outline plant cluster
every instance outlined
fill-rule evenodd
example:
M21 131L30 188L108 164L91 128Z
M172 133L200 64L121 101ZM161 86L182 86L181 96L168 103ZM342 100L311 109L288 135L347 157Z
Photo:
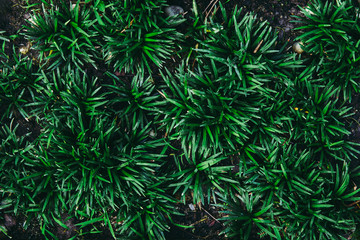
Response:
M2 46L0 68L0 111L1 115L0 120L2 121L8 118L12 118L14 114L20 115L26 119L28 116L27 111L24 110L26 104L30 103L38 87L38 75L41 69L33 63L33 60L18 54L14 48L11 56L5 55L5 42L10 40L5 38Z
M338 87L338 94L345 99L351 99L351 92L359 92L359 87L360 71L358 67L360 63L360 52L359 48L360 44L359 8L355 7L355 1L348 0L344 1L327 1L315 0L307 8L302 10L304 17L297 16L300 23L304 26L297 28L303 30L303 33L297 38L302 41L303 46L307 53L312 54L312 64L317 66L316 74L323 78L323 84Z
M110 5L108 11L112 13L108 15L99 24L100 30L105 37L105 55L106 61L112 64L116 70L128 72L143 72L147 70L150 74L152 71L151 65L161 68L165 60L174 54L176 43L181 40L182 36L173 26L181 23L181 19L169 22L170 19L166 17L163 11L167 5L165 0L145 1L147 0L123 0Z
M38 219L43 235L48 239L57 239L55 228L76 229L71 239L97 232L99 226L108 228L115 239L164 239L174 215L178 215L177 204L191 202L195 205L214 204L220 209L226 237L237 239L343 239L355 230L359 221L360 181L360 166L356 166L360 146L348 139L350 132L347 126L353 112L349 102L351 95L358 91L359 36L358 9L345 0L334 3L314 0L304 12L300 36L305 52L302 56L284 51L287 44L278 42L276 32L265 22L259 22L255 16L236 7L229 12L220 1L210 17L198 12L195 0L192 15L187 21L182 16L168 17L163 13L167 1L126 0L122 1L88 0L71 3L53 0L42 4L29 6L34 12L23 34L31 43L39 62L13 48L12 55L6 55L7 37L1 37L2 45L0 69L0 212L26 215L25 227L34 219ZM34 121L40 130L37 135L26 129L23 123ZM177 66L162 67L176 55L182 59ZM68 219L73 219L74 226L69 226Z
M96 68L95 63L95 59L100 57L98 53L100 47L97 42L98 40L98 32L96 32L93 25L96 23L91 13L91 9L80 5L80 0L76 4L68 3L61 1L58 5L51 0L49 3L43 3L41 13L34 12L31 18L31 26L26 26L27 30L25 36L30 40L34 41L35 45L34 48L38 50L40 54L39 58L45 60L46 68L53 70L59 68L68 70L73 68L84 69L85 66L91 64Z

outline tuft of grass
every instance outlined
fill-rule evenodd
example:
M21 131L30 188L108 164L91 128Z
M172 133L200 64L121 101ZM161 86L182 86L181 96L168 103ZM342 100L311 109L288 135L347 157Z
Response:
M135 92L125 86L121 87L119 79L112 79L114 84L100 84L97 78L91 77L79 70L61 74L59 70L51 75L42 74L43 87L41 95L37 97L33 105L37 114L42 117L42 133L28 161L36 172L18 180L22 182L30 181L36 183L36 188L32 190L33 204L23 208L30 208L32 213L42 217L44 234L51 236L50 227L57 221L49 217L53 213L56 219L64 212L70 214L80 220L78 226L82 229L93 226L96 222L100 222L109 228L114 238L118 235L133 237L164 239L164 233L168 228L167 221L171 214L177 213L173 205L175 201L171 196L166 193L167 180L163 172L156 172L162 165L166 143L160 138L153 138L150 133L153 129L151 121L146 121L145 115L133 113L137 111L145 113L151 106L139 108L151 103L152 97L144 96L144 101L140 101L143 94L151 93L151 86L147 81ZM133 102L117 111L111 106L124 96L129 96L124 102ZM113 221L121 222L120 226L113 226ZM140 98L133 99L133 93ZM107 97L111 95L113 102Z
M170 22L171 19L167 19L162 9L166 6L166 1L162 0L151 1L135 0L127 0L120 2L116 2L110 5L108 11L110 12L104 18L103 24L100 24L100 30L105 37L105 58L108 63L114 66L115 70L121 71L123 70L127 73L141 72L148 71L148 73L152 73L154 69L162 67L165 60L169 59L175 52L177 43L182 40L182 34L174 28L174 21Z
M5 53L5 43L1 51L3 59L0 64L0 115L1 113L0 121L4 120L8 118L12 118L16 115L20 115L26 119L29 115L29 109L25 106L32 101L33 97L36 93L38 87L40 68L34 64L33 60L20 54L19 55L14 47L13 49L12 55L8 56Z
M169 71L164 78L168 91L163 93L168 104L163 108L160 122L166 130L168 136L172 139L177 139L181 141L184 151L189 155L195 152L201 153L210 149L212 153L215 153L227 150L234 150L244 144L250 134L250 122L257 118L258 107L260 103L256 91L246 89L241 87L232 89L225 87L228 81L236 80L238 77L230 74L222 77L217 76L217 70L214 65L211 73L200 69L196 72L185 72L182 66L174 77Z
M309 239L341 239L347 234L355 229L355 225L359 218L356 208L353 203L359 200L359 189L354 189L354 181L358 181L359 173L359 167L350 171L348 163L344 162L332 163L331 161L325 162L318 161L317 152L312 150L299 150L299 144L288 144L283 146L274 145L253 154L251 159L244 159L240 164L239 175L241 184L235 197L221 196L223 203L217 206L223 206L225 216L221 219L225 221L226 228L224 232L227 236L245 239L249 239L255 234L259 237L267 236L274 239L295 239L299 237Z
M330 1L312 0L308 7L301 10L305 17L295 16L303 26L297 28L303 32L297 39L302 41L305 51L313 56L311 64L318 66L316 73L322 77L325 84L332 86L339 86L338 94L346 101L348 98L351 102L351 96L353 92L359 92L358 80L360 79L360 71L358 67L360 63L360 52L359 48L360 42L360 32L358 12L358 8L354 7L352 1L344 0L334 2Z
M74 5L71 3L67 3L61 0L59 4L54 4L53 0L48 3L42 3L42 13L33 12L29 26L25 26L27 30L25 34L26 38L34 42L33 48L40 51L40 60L45 60L46 68L53 70L59 67L64 70L68 70L74 68L83 69L90 66L97 68L95 61L99 56L98 34L94 27L96 20L92 13L92 9L86 5L80 4L80 0Z

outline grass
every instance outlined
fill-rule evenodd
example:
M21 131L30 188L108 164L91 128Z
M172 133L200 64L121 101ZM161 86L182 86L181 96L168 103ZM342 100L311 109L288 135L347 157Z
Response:
M29 6L32 11L32 19L19 35L10 39L3 31L0 70L0 155L2 159L0 175L1 213L23 214L27 219L25 228L33 218L40 223L42 233L46 239L57 239L56 227L68 231L74 227L73 240L96 232L99 226L107 228L114 239L166 239L165 233L175 221L174 217L181 214L178 207L182 203L200 207L211 203L220 210L218 220L224 224L222 235L234 239L343 239L355 231L359 218L360 191L357 187L360 175L358 163L359 145L349 140L349 126L354 110L351 106L352 96L358 92L359 32L358 9L345 0L329 3L313 0L298 20L302 25L298 40L302 41L305 52L300 55L285 51L286 44L278 42L276 32L265 22L259 22L256 16L237 7L229 11L220 1L211 16L205 16L198 11L194 0L194 10L186 20L183 16L166 17L163 12L166 2L162 0L150 1L138 0L110 1L94 0L78 1L71 5L60 0ZM20 54L15 46L10 52L15 37L31 41L33 58L28 54ZM25 130L28 121L34 121L40 133ZM74 226L70 226L66 219L74 219Z
M182 34L176 31L175 26L183 21L180 19L175 21L165 17L163 10L166 5L166 1L162 0L158 0L150 2L141 0L126 0L121 3L115 2L108 5L110 14L104 16L104 20L99 21L99 31L105 36L104 43L106 61L119 71L132 72L142 72L146 71L151 74L152 72L151 65L158 67L162 67L164 60L169 58L173 53L177 44L182 40Z

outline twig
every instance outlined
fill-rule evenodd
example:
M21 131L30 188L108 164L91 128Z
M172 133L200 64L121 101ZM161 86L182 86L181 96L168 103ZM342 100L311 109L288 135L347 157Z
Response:
M207 13L205 19L206 19L215 6L219 0L214 0L216 1L212 0L213 3L210 9ZM211 3L208 5L209 6Z
M160 95L166 99L166 97L161 91L157 90Z
M360 204L360 200L356 201L350 204L346 205L347 207L351 207L358 204L359 202Z
M194 226L202 222L207 220L208 219L206 215L205 217L189 225L190 226Z
M209 7L215 0L211 0L209 4L207 6L203 12L204 14L206 11Z
M360 125L360 123L354 118L350 117L350 119L354 121L359 125Z
M201 209L207 214L214 220L222 226L225 226L213 216L206 210L203 208Z
M125 26L125 28L119 33L121 33L125 32L128 28L132 26L134 19L132 19L129 25Z
M258 51L260 47L263 42L263 40L261 40L259 44L257 46L253 52L254 54L258 52L256 51Z

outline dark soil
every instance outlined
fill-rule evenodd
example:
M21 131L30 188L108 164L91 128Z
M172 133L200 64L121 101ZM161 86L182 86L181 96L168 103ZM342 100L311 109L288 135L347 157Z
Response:
M306 0L233 0L225 5L229 13L237 4L238 8L243 8L243 12L253 11L257 16L260 21L268 21L272 27L279 32L279 41L288 43L290 47L298 33L293 29L297 27L296 23L290 22L295 19L291 16L301 14L298 6L305 7L309 1ZM210 206L196 206L179 203L178 210L185 216L178 216L173 219L176 224L190 227L188 228L182 228L172 224L170 231L166 233L167 239L176 240L186 239L191 240L201 239L214 240L227 239L224 235L219 235L224 227L217 219L222 217L217 208ZM0 0L0 31L5 30L8 35L14 35L18 33L23 25L27 24L25 20L28 16L23 0L13 0L9 5L9 0ZM28 228L24 229L25 218L22 216L14 216L0 211L3 216L3 222L0 222L0 226L4 226L7 230L8 235L14 240L39 240L44 239L41 233L40 226L36 220L31 220ZM21 126L18 130L19 135L25 135L29 132L29 141L34 140L40 132L40 128L34 120L25 120L19 115L16 122ZM360 118L360 94L353 97L354 119L349 125L352 129L349 138L352 140L360 139L360 120L355 120ZM67 223L69 230L64 229L59 226L55 226L55 233L59 239L68 239L73 236L76 230L73 220L69 219ZM218 0L197 0L198 10L205 13L213 11L212 4ZM192 0L168 0L169 5L178 5L184 8L185 12L190 13L192 8ZM104 230L103 234L91 234L86 236L86 239L95 239L110 240L111 236L108 231ZM24 38L19 37L12 43L18 48L27 43ZM0 232L0 240L10 239ZM36 3L41 2L40 0L30 0L29 3ZM13 49L7 49L9 52Z

